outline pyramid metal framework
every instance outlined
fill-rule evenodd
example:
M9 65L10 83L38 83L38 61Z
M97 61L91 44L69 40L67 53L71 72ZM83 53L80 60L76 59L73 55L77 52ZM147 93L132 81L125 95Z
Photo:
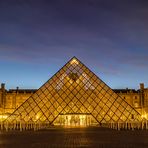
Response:
M19 107L8 117L5 121L13 123L20 121L26 121L24 122L33 121L39 121L51 123L51 124L55 122L59 115L74 114L89 114L95 119L98 124L101 123L117 122L139 121L141 117L139 113L123 99L117 94L90 70L80 61L75 57L74 57L68 62L54 75L43 85L33 94Z

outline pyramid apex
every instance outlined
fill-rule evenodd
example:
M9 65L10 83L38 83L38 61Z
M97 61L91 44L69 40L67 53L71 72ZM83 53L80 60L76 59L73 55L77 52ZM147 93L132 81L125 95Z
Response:
M79 59L75 56L73 56L72 59Z
M72 58L70 61L71 64L78 64L79 62L79 61L75 56L73 57Z

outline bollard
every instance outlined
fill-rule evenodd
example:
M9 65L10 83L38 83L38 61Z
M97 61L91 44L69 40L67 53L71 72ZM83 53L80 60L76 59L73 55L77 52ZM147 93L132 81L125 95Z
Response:
M129 123L127 121L127 128L129 131Z
M121 123L117 122L117 130L120 130L120 124Z
M36 130L36 123L34 123L34 128L33 128L35 132Z
M6 124L6 131L8 131L8 121Z
M148 129L147 120L146 121L146 131Z
M143 122L142 120L142 131L144 127Z
M127 122L125 122L125 128L127 131Z
M116 129L115 122L114 124L114 129Z
M1 122L1 130L3 130L3 122Z
M22 126L21 121L19 125L20 125L19 129L20 127L20 131L22 131Z
M40 121L39 124L39 131L41 129L40 126Z
M0 124L0 130L2 130L2 121Z
M134 123L132 121L131 126L132 130L134 130Z

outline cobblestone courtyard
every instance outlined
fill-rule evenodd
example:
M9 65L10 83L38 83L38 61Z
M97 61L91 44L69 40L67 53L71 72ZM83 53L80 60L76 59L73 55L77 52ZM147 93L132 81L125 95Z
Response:
M0 132L0 148L61 148L87 148L93 148L97 147L102 148L119 148L148 148L148 131L118 131L109 129L101 128L69 128L65 129L60 128L56 129L51 129L44 131L34 131L36 132L31 131L17 132L19 131L7 132Z

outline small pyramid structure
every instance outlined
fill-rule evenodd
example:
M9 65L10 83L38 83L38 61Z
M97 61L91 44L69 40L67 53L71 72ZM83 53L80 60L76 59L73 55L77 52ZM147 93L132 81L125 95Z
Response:
M119 122L140 121L141 117L139 113L122 98L117 94L99 78L79 60L75 56L69 61L54 75L33 94L20 106L3 122L10 122L12 123L20 121L28 122L31 121L40 121L44 122L45 121L51 124L55 124L54 123L60 115L73 114L88 114L92 116L98 124L100 123Z

